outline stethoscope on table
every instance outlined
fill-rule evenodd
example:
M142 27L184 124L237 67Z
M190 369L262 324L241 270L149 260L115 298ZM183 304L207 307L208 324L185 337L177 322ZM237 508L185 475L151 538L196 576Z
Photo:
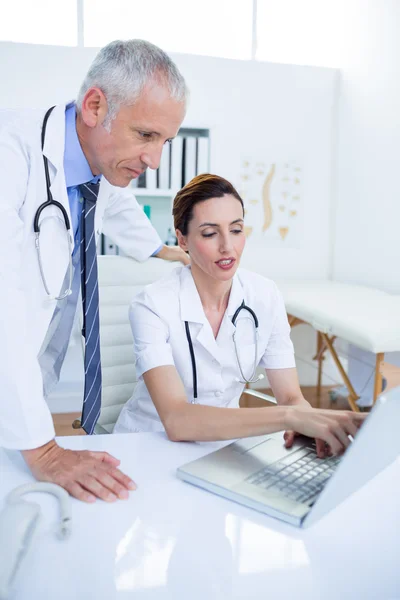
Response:
M37 252L40 271L41 276L44 287L49 298L57 300L62 300L72 293L72 280L73 276L72 253L72 240L70 230L70 222L66 211L62 204L54 200L50 188L50 180L47 157L43 154L44 167L46 180L47 200L39 206L35 214L34 221L35 245ZM41 257L40 246L40 228L39 221L42 211L49 206L56 206L61 212L65 225L69 251L69 280L67 288L58 296L53 296L50 292L45 276ZM47 122L50 115L55 107L53 105L46 113L43 121L41 139L42 153L44 146Z
M253 368L250 378L245 377L240 361L236 339L237 330L235 329L233 335L233 339L236 357L242 380L237 380L243 383L254 383L264 376L255 376L257 366L258 344L258 328L259 324L258 319L255 313L251 308L247 306L243 300L241 304L237 309L232 318L232 324L236 327L236 322L241 311L243 310L248 311L252 318L254 326L254 334L255 350ZM188 321L185 321L186 336L188 341L192 367L193 383L193 393L194 399L197 399L197 372L195 356Z

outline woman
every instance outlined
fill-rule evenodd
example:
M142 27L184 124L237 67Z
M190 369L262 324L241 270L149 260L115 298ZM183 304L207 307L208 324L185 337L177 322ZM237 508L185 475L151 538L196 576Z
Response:
M138 383L132 397L124 407L115 427L114 432L165 431L170 439L176 441L198 441L231 439L259 435L286 430L285 441L287 447L291 446L296 433L316 438L318 455L343 452L363 421L364 415L352 412L312 409L302 395L298 381L289 327L282 298L275 284L258 274L238 269L245 242L243 201L229 181L215 175L205 174L196 177L177 194L173 206L174 223L179 246L189 254L192 265L178 268L165 278L145 287L131 304L130 317L135 343ZM239 401L246 380L254 379L255 366L264 367L278 405L272 408L239 408Z

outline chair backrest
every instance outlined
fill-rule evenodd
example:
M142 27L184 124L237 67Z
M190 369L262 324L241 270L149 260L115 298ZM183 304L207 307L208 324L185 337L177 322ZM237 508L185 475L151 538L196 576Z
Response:
M129 306L134 296L146 285L161 278L180 264L172 263L156 258L150 258L142 264L130 258L118 256L98 256L98 262L100 333L100 342L103 386L102 393L102 406L95 433L111 433L123 406L133 393L136 382L135 358L133 347L133 339L129 319Z

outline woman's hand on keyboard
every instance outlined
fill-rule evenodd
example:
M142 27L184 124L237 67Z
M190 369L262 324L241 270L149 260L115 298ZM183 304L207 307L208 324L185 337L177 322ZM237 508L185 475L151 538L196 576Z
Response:
M316 439L317 455L322 458L327 455L336 454L342 454L351 442L348 436L354 437L367 416L367 413L360 413L349 411L343 411L320 409L315 409L302 405L287 407L288 411L286 431L284 436L285 442L285 446L288 448L292 446L296 434L301 434Z
M329 447L324 440L317 438L315 439L316 447L316 453L319 458L324 458L331 455L332 453ZM294 442L295 438L301 434L296 432L292 430L287 430L284 434L285 448L291 448ZM292 404L292 406L296 405L297 406L301 405L302 408L312 410L311 404L302 397L300 400Z
M320 458L324 458L333 454L330 448L323 439L315 438L317 456ZM285 448L291 448L295 440L300 434L294 431L288 430L290 431L285 431L284 436Z

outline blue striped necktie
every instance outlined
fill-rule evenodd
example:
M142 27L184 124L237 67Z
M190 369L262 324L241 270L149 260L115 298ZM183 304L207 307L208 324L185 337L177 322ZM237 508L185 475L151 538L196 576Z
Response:
M100 413L102 384L100 349L99 303L96 242L95 231L95 214L96 204L100 183L87 183L79 186L83 201L81 221L81 240L80 244L81 264L81 284L83 311L83 328L82 332L85 338L85 358L84 362L85 370L84 398L81 422L81 426L88 434L92 434Z

